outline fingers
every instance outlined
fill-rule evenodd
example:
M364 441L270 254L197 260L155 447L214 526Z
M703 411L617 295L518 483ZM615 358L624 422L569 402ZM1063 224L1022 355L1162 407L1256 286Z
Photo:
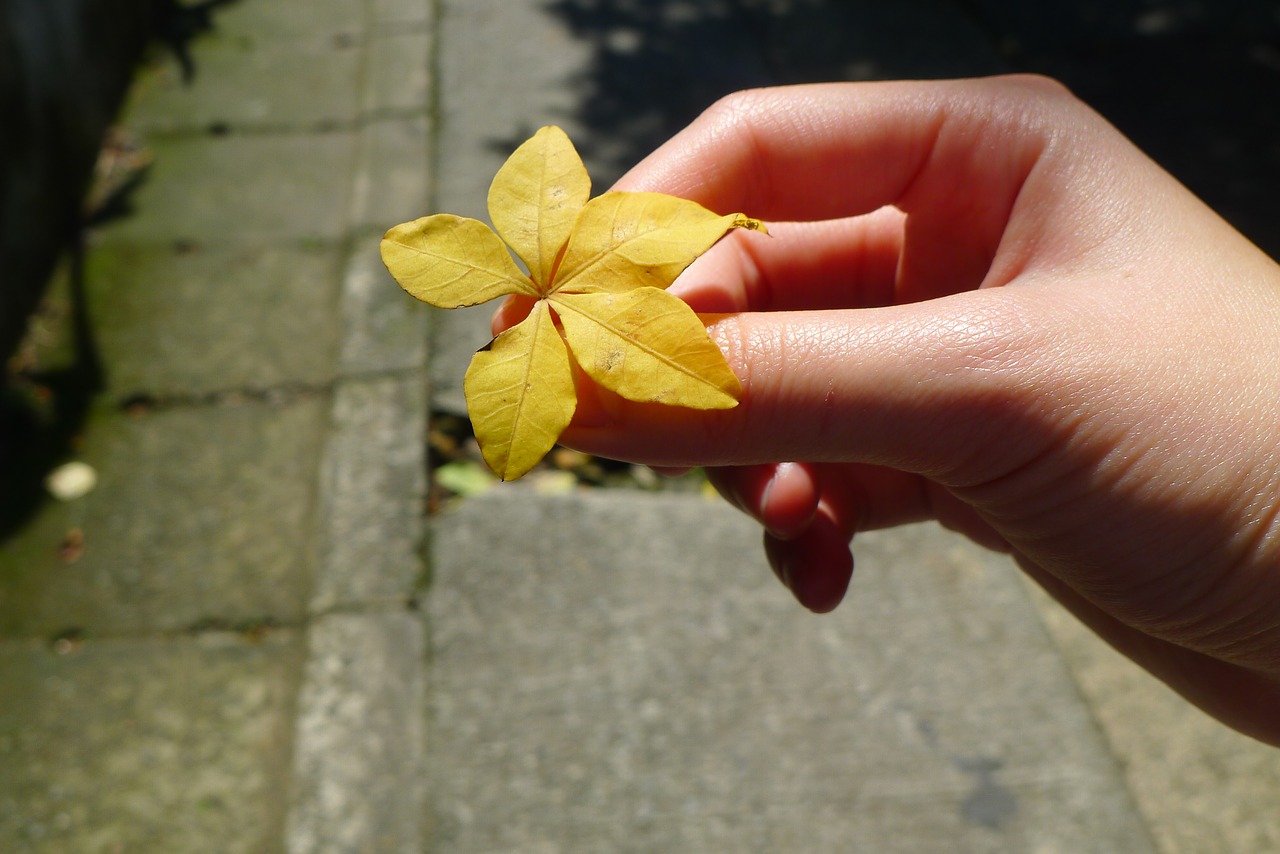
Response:
M1040 381L1058 343L1052 324L1036 322L1046 312L1044 291L1017 288L1015 293L976 291L919 304L862 310L748 313L714 320L711 333L744 385L743 397L735 409L706 412L624 401L603 391L582 397L574 422L564 435L565 442L590 453L656 465L749 465L784 460L872 463L956 483L993 476L992 462L1011 470L1048 440L1042 432L1018 429L1044 409L1040 396L1054 393L1050 384Z
M820 487L812 465L797 463L779 463L750 466L712 468L707 470L708 479L728 502L754 518L773 536L779 539L791 539L803 532L813 520L821 497Z
M893 204L909 213L929 211L971 212L970 225L982 227L986 219L1000 220L1044 147L1049 130L1036 117L1071 100L1059 86L1032 77L985 80L812 85L747 91L725 98L627 174L614 188L665 192L689 198L718 211L743 211L764 219L809 221L854 216Z
M890 206L906 216L890 244L860 236L845 242L844 263L836 267L820 254L809 269L846 272L827 276L830 288L842 284L863 301L845 300L845 306L910 302L964 290L1007 283L1055 246L1063 258L1096 245L1114 231L1114 217L1085 212L1078 197L1094 192L1111 178L1073 168L1100 146L1108 150L1123 139L1058 85L1038 78L1018 77L963 81L812 85L748 91L727 97L639 164L616 185L618 189L659 191L690 198L718 211L742 211L767 220L809 222L858 217ZM868 279L882 285L875 291L849 287L850 253L875 245L878 265L895 262L892 290L885 289L883 273ZM795 280L781 261L774 266L797 293L816 298L821 292ZM1023 228L1009 228L1014 211L1022 211ZM756 241L759 256L766 259L773 248ZM783 280L777 273L757 276L766 283ZM1108 224L1101 228L1088 222L1100 219ZM817 301L795 307L820 307Z
M863 217L815 223L771 223L769 235L734 232L693 263L669 289L700 313L732 313L744 311L788 311L891 304L896 301L895 286L903 230L900 212L888 207ZM491 320L494 336L524 319L534 302L528 297L516 295L501 301Z
M885 208L861 217L810 223L771 223L769 235L733 233L698 260L669 289L701 313L811 310L842 307L889 305L895 301L895 285L903 234L903 214L895 209Z
M853 557L849 547L849 539L827 514L825 508L820 508L809 526L796 538L785 540L766 533L764 539L764 549L771 567L777 576L803 606L817 613L826 613L834 609L845 595L853 571Z

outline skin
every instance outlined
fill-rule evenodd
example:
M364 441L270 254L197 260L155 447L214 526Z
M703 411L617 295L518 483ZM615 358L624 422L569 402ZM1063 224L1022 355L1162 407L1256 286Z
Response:
M1212 715L1257 738L1280 746L1280 268L1061 86L1045 79L1018 77L925 83L832 84L742 92L724 99L631 171L615 189L660 191L770 220L772 237L735 233L694 264L672 289L702 313L745 390L737 409L707 412L631 403L584 383L577 415L562 441L590 453L667 468L707 465L720 494L762 523L769 563L802 604L821 613L837 606L853 571L850 542L857 532L931 519L1013 557L1020 567L1102 637ZM503 328L522 311L511 302L494 319Z

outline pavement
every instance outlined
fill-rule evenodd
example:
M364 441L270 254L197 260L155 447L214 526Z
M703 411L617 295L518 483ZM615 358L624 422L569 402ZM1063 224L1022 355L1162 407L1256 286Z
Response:
M1248 116L1232 115L1208 86L1161 95L1157 59L1196 57L1207 78L1276 86L1276 3L1242 3L1242 17L1186 3L1081 3L1069 21L1015 2L919 0L899 4L736 0L604 4L587 0L243 0L218 11L215 31L192 46L198 74L190 87L164 59L143 68L122 121L155 155L129 215L97 228L33 322L27 355L47 377L92 365L97 380L68 453L97 472L96 487L70 501L45 498L4 519L0 555L0 850L7 852L496 852L660 851L1280 852L1280 753L1213 723L1092 637L1021 579L1009 562L926 525L859 536L850 599L834 614L818 618L796 607L766 569L750 522L695 491L575 487L534 479L439 503L428 478L429 425L461 413L460 378L472 351L485 340L486 310L437 314L403 295L382 269L375 247L387 226L436 210L482 216L486 186L508 150L543 123L560 123L580 145L599 188L723 91L778 82L1050 69L1107 106L1122 130L1169 153L1169 167L1273 252L1276 212L1259 203L1280 176L1276 98L1256 97Z

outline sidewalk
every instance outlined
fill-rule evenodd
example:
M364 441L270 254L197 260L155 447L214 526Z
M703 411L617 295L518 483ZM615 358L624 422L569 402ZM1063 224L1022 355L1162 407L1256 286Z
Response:
M1280 850L1280 755L1208 721L1091 637L1024 583L1010 564L926 525L860 537L850 601L826 618L803 613L772 580L748 520L700 495L595 489L555 495L515 482L426 514L428 413L461 414L460 379L472 352L486 338L487 310L430 314L386 277L375 248L386 227L436 209L483 217L486 186L509 149L543 123L561 123L584 152L598 189L723 90L800 79L995 72L1011 61L991 40L1003 3L981 3L983 20L943 0L895 4L708 2L633 4L491 0L243 0L217 13L217 33L196 43L193 87L163 64L142 74L124 123L144 136L157 159L131 215L93 235L81 281L106 378L76 452L100 478L88 496L45 506L0 548L0 850L20 852L1086 851L1261 852ZM71 311L71 272L41 323L44 366L71 358L57 331Z

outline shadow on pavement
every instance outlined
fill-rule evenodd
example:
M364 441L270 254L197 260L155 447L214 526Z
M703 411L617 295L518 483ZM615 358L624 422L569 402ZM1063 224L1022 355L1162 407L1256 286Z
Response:
M601 169L598 185L605 186L720 96L742 88L814 81L958 77L1017 71L1046 73L1063 81L1272 256L1280 255L1280 215L1272 201L1280 180L1280 3L1255 0L1213 5L1195 0L1099 0L1062 4L1031 4L1014 0L908 0L893 4L870 0L552 0L543 7L593 48L592 66L575 80L583 154Z
M0 4L0 212L0 502L0 541L23 524L44 501L43 477L72 452L95 396L105 385L84 295L83 240L88 229L131 214L130 194L146 179L147 169L136 165L138 152L131 152L135 165L103 179L103 158L116 146L110 124L128 86L133 68L152 41L166 47L189 82L197 72L189 51L191 40L213 28L215 11L240 0L203 0L187 4L163 0L109 8L110 4L70 3L55 9L32 2ZM26 324L43 298L61 255L68 259L70 294L67 307L70 362L54 368L28 364L20 350Z

